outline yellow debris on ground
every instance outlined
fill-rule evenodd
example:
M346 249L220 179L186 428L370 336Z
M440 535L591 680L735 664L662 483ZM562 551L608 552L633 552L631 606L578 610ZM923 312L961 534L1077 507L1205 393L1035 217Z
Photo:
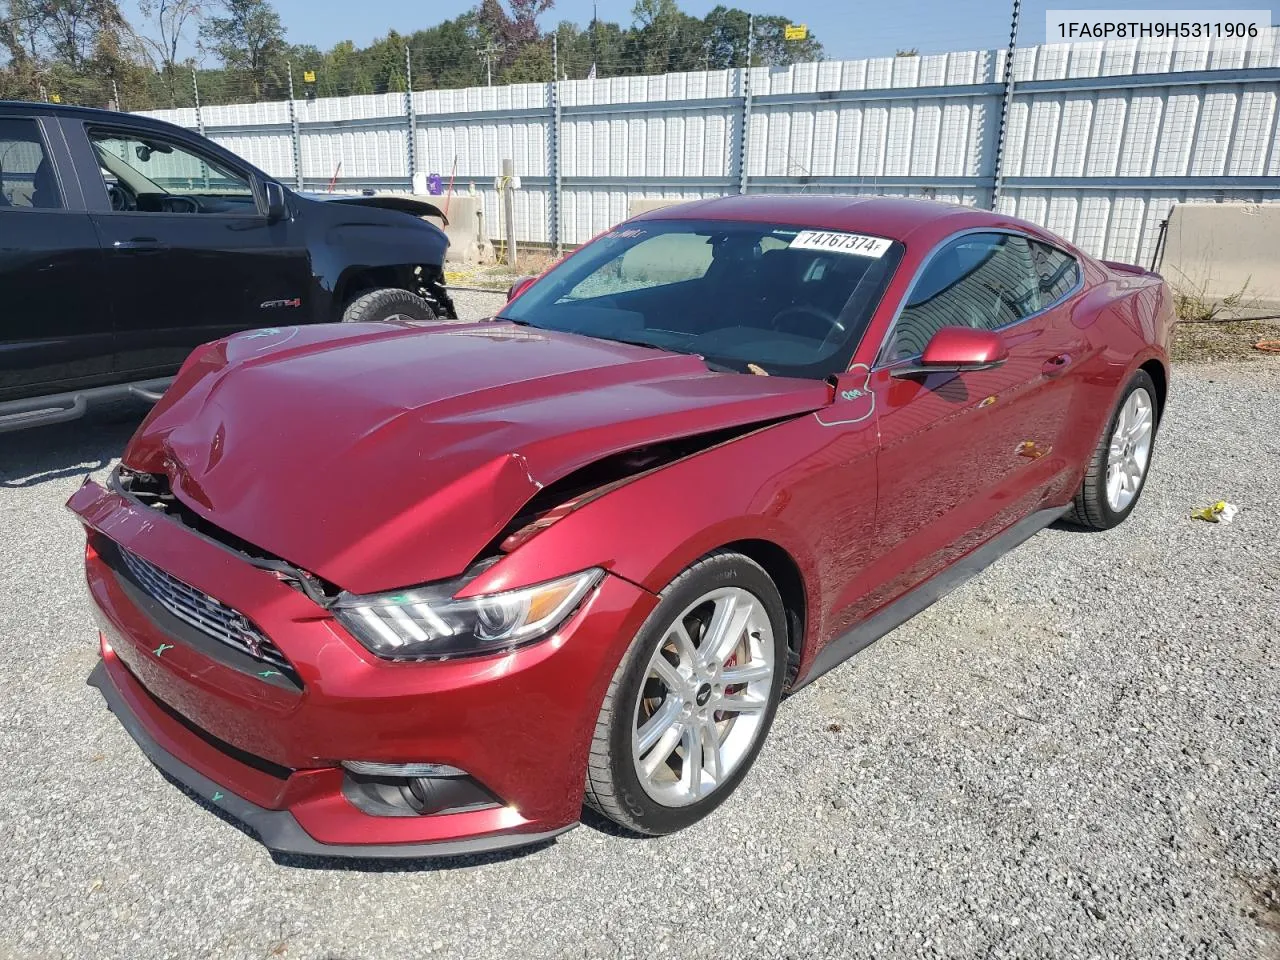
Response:
M1239 507L1224 501L1219 501L1208 507L1192 510L1191 519L1199 519L1213 523L1231 523L1238 511Z

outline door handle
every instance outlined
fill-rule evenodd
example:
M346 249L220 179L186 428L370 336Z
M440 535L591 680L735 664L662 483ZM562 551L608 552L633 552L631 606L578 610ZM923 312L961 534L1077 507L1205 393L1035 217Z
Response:
M136 237L129 240L115 241L112 245L115 250L156 250L165 249L167 245L158 239L153 237Z
M1071 362L1071 357L1067 354L1061 354L1050 358L1042 363L1042 373L1047 376L1057 376L1064 372Z

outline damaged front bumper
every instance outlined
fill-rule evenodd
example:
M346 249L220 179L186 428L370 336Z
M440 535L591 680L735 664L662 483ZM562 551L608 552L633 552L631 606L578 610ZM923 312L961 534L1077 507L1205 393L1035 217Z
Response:
M349 858L403 859L434 858L481 854L535 845L549 841L573 827L573 823L542 832L500 833L460 840L425 843L369 844L335 844L321 843L308 834L289 810L270 810L240 796L227 787L215 782L161 746L149 731L147 723L131 704L140 702L145 693L134 691L131 697L124 692L136 684L122 665L109 653L99 662L88 678L87 684L98 689L110 710L152 763L164 773L253 834L263 845L276 854Z
M656 597L610 575L559 632L543 642L500 655L421 663L379 661L344 631L327 610L245 556L120 493L88 482L68 502L90 533L85 572L100 628L102 661L89 680L154 764L282 854L387 857L451 856L546 842L579 819L587 753L604 690L626 643L656 603ZM495 801L420 815L380 813L354 795L342 761L448 764L468 773ZM243 654L153 604L115 554L124 551L243 616L289 664L284 671Z

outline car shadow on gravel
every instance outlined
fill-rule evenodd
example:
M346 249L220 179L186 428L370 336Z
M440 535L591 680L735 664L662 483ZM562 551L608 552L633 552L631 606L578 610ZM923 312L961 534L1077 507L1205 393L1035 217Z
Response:
M142 401L121 401L92 411L79 420L0 435L0 488L26 488L71 477L84 476L106 467L119 454L151 407Z

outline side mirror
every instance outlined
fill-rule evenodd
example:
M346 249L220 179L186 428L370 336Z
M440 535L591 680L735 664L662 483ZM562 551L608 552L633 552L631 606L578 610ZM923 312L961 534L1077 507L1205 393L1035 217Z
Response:
M266 180L264 184L264 190L266 201L266 215L269 222L275 222L286 218L288 214L285 191L281 185L274 181Z
M508 304L522 294L537 278L532 276L525 276L517 278L507 291Z
M947 372L961 372L985 370L1000 366L1008 359L1008 350L999 334L993 331L966 327L950 326L939 329L928 342L923 353L915 365L893 368L890 372L893 377L905 377Z

